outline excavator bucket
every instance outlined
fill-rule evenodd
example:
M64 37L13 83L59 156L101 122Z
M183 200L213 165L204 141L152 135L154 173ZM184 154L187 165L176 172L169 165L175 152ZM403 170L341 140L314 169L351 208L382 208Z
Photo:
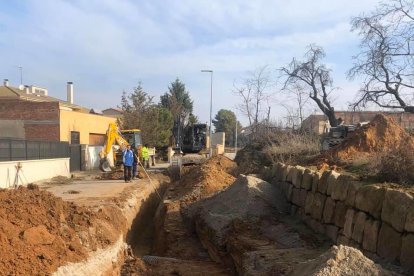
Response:
M100 160L100 165L99 167L101 171L106 172L111 172L112 170L108 161L106 158L104 158Z

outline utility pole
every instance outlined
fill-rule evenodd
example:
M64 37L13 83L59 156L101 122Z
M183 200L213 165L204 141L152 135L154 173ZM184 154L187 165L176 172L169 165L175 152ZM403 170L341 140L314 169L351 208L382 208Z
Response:
M209 141L210 153L210 158L212 155L212 101L213 77L213 70L201 70L201 72L210 73L211 78L210 89L210 115L209 132L209 137L210 143Z
M236 120L235 133L235 154L237 154L237 143L238 141L237 142L238 135L237 137L238 133L237 135L238 129L238 123L237 118L236 116Z

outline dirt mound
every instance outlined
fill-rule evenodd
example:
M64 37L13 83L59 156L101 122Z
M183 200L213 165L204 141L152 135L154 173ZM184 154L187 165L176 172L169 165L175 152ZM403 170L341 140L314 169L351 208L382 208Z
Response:
M217 156L210 159L205 163L200 166L193 166L189 168L188 172L185 173L180 181L179 186L183 188L189 188L191 189L195 187L199 190L199 197L205 197L214 193L221 190L226 187L230 184L234 182L235 178L232 174L234 174L237 166L235 162L232 161L226 157L222 156Z
M343 143L338 146L333 148L326 152L325 156L330 156L338 158L342 160L351 160L355 158L366 156L375 152L386 152L394 149L403 148L407 148L414 149L414 139L401 127L392 119L381 114L377 114L370 123L356 130L354 134L348 137Z
M287 202L279 191L272 185L267 182L252 176L239 175L236 182L223 192L199 202L195 203L190 207L193 215L198 223L207 225L211 229L214 236L211 241L215 242L221 246L224 241L224 238L231 229L231 225L235 220L242 221L252 218L256 218L272 214L274 208L282 213L287 213L288 207Z
M266 153L265 153L267 146L265 143L252 143L248 144L237 152L235 159L235 162L239 165L238 172L244 174L259 173L264 166L270 166L272 163L272 161Z
M116 171L106 172L105 172L100 175L96 177L96 179L103 180L124 180L124 174L123 170L114 170ZM140 166L137 177L140 179L146 178L146 176L142 170L142 169Z
M287 217L289 206L283 195L274 185L252 176L241 175L231 186L224 191L204 200L195 203L189 208L193 210L196 231L203 245L207 250L214 261L224 263L229 267L234 267L238 275L284 275L293 268L295 264L318 256L326 250L325 239L317 237L304 225L285 221L291 219Z
M102 223L108 215L103 212L96 214L85 208L77 206L72 203L68 203L48 192L39 190L37 186L31 184L30 188L19 187L15 190L0 190L0 271L8 275L43 275L52 273L60 266L68 262L76 262L86 258L89 249L96 249L112 242L106 235L106 231L102 230L101 236L91 237L90 229L97 226L97 219L102 216Z
M121 170L114 170L116 171L106 172L105 172L100 175L96 177L96 179L105 180L119 180L124 179L124 172Z
M382 267L366 257L358 250L354 248L340 245L341 246L333 246L330 250L313 260L300 264L289 274L290 276L313 275L317 276L330 275L355 276L360 275L372 276L377 275L396 275L382 268Z

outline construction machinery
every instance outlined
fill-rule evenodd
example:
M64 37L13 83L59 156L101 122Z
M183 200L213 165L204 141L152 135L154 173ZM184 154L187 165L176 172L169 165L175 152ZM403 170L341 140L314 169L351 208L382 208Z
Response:
M179 179L181 176L182 166L186 166L195 164L199 164L205 161L206 157L205 156L208 152L206 151L207 147L207 135L208 129L207 124L192 124L184 128L181 133L183 133L182 138L179 134L177 138L177 145L174 149L174 154L171 159L171 163L170 170L171 175L174 180Z
M122 165L123 162L122 157L122 150L126 148L129 145L134 148L142 144L141 133L142 132L138 129L120 130L117 123L110 123L106 134L106 138L105 143L103 148L99 154L101 159L100 162L100 169L105 172L110 172L111 168L108 161L108 157L112 148L114 156L114 164L116 167ZM120 147L113 147L115 143Z
M206 124L194 124L188 126L184 129L184 133L183 138L181 144L181 149L183 153L198 153L207 148L207 129L208 129Z
M354 125L340 125L338 126L329 128L327 135L323 138L322 143L322 150L328 150L333 147L340 144L349 134L354 132L358 126Z

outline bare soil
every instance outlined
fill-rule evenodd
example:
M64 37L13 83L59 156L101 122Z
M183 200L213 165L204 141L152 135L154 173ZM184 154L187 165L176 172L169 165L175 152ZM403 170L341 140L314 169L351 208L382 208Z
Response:
M167 192L163 203L159 206L155 218L155 234L153 247L145 255L137 256L129 259L122 268L122 275L294 275L360 275L391 275L366 257L358 250L340 247L330 248L331 244L327 239L313 232L297 218L287 215L288 206L277 189L273 185L251 176L244 177L248 182L238 181L231 173L235 173L237 169L235 163L223 157L217 157L202 165L190 167L182 179L172 184Z
M0 190L0 271L5 274L12 275L47 275L52 273L60 266L68 262L76 262L86 258L89 251L105 247L115 241L118 237L118 229L125 223L114 209L101 209L96 212L63 200L46 191L42 191L36 185L31 185L27 188L22 187L12 190Z
M228 269L224 266L211 261L206 250L203 247L196 235L182 215L186 210L188 205L192 203L208 197L228 187L236 178L231 175L236 167L236 164L227 158L221 156L212 158L205 163L201 165L190 166L185 168L185 173L181 180L170 184L169 188L165 195L163 204L159 206L154 219L155 229L154 243L151 249L147 253L147 255L155 255L155 261L148 261L148 258L141 259L144 256L137 256L127 261L122 268L122 275L231 275Z
M391 118L381 114L375 116L373 120L368 124L356 130L355 133L348 137L344 142L328 151L324 156L333 157L345 161L353 160L359 158L365 158L373 153L382 152L403 148L414 149L414 138Z
M380 276L398 275L382 268L382 267L366 257L357 249L350 247L340 245L338 246L334 246L329 250L317 258L301 264L296 267L292 272L287 275L292 276L313 275L317 276L330 275L353 276Z

